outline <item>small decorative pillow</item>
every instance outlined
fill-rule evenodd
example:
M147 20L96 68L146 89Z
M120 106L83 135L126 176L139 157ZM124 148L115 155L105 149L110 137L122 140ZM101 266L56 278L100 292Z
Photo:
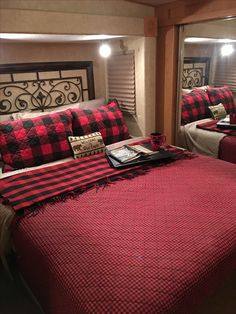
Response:
M111 144L116 142L130 138L129 132L127 127L124 121L122 113L117 103L113 101L109 104L105 106L101 106L96 109L72 109L70 110L72 114L73 118L72 124L73 130L74 135L78 136L85 135L96 132L100 132L104 141L105 145Z
M223 86L225 87L213 88L208 87L207 92L212 106L217 105L220 103L222 103L223 104L225 109L228 114L231 113L236 113L236 107L234 103L233 96L232 92L228 86Z
M181 124L185 124L202 119L210 117L210 113L208 109L210 105L209 99L207 93L201 90L197 90L187 94L182 94L181 113Z
M212 116L213 119L222 119L226 117L227 113L222 103L217 104L219 105L211 106L207 107L210 109Z
M36 166L71 156L71 150L68 141L68 136L72 136L72 117L69 110L62 112L54 113L30 119L25 119L14 121L9 121L0 123L0 151L5 167L12 167L13 170L28 167Z
M69 141L74 154L75 159L100 153L105 151L105 145L104 143L100 132L94 132L94 133L82 136L69 136L68 139Z

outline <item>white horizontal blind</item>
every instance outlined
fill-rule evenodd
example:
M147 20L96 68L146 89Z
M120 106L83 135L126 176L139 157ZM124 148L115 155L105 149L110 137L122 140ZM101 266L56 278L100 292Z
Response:
M108 82L108 99L117 99L118 102L122 111L128 112L133 115L136 114L135 86L135 65L134 52L131 52L127 54L122 54L112 55L109 59L107 64Z
M232 56L228 57L219 57L216 63L215 70L215 74L213 80L213 82L214 86L218 86L229 85L231 89L235 94L236 92L236 56Z

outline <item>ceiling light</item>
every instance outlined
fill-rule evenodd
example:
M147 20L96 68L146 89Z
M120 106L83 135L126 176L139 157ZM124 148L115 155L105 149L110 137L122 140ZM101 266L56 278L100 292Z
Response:
M100 47L99 48L99 52L101 56L105 58L109 57L111 53L111 49L109 45L105 43L102 43Z
M0 33L0 39L10 40L40 42L62 42L75 41L73 42L80 41L92 41L109 39L116 38L126 37L127 36L121 35L107 35L103 34L91 35L87 35L65 34L36 34L30 33L32 34L20 33Z
M192 43L204 42L209 41L207 42L212 41L215 39L210 38L196 37L188 37L184 39L185 42Z
M220 43L229 43L236 42L236 40L232 39L218 39L217 41Z
M0 33L0 38L3 39L11 39L15 40L22 39L30 39L34 37L34 34L30 34L16 33Z
M222 46L221 51L221 55L224 56L228 56L232 54L234 50L233 46L230 44L226 44Z

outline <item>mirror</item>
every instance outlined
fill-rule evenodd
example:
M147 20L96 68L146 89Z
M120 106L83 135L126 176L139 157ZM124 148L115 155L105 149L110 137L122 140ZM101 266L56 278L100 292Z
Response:
M179 99L177 110L179 112L177 124L177 143L182 146L192 151L212 156L218 158L218 153L219 145L215 142L215 148L205 149L207 145L211 146L212 140L209 134L203 138L203 134L195 134L197 131L196 125L204 120L212 118L211 112L208 108L212 105L216 105L223 101L218 101L218 103L214 103L214 99L209 96L209 86L215 88L220 88L227 85L232 100L229 100L231 108L227 102L225 110L229 114L236 106L236 18L224 19L184 25L180 27L180 51L181 59L179 63L179 81L178 85ZM201 94L205 91L205 95L201 96L201 100L191 112L191 108L196 96L196 89ZM189 130L190 124L194 124L194 129ZM186 99L190 99L189 103L186 103ZM185 96L189 93L190 96ZM212 134L217 132L211 132Z
M184 40L183 51L183 57L182 88L192 88L205 85L216 86L220 86L223 84L229 85L236 94L236 19L225 19L223 20L217 20L209 22L186 25L183 28L183 36Z

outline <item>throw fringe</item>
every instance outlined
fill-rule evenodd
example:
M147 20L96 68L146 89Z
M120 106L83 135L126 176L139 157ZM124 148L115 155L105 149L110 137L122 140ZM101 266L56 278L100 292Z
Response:
M104 189L117 181L124 180L131 180L138 176L143 175L149 172L151 168L156 167L167 166L175 160L184 159L192 159L198 156L188 151L181 151L176 153L176 157L167 161L167 160L157 164L146 164L141 168L135 169L131 169L126 172L116 175L109 177L104 178L94 183L75 189L72 191L64 192L36 203L28 207L18 211L17 214L18 219L26 216L29 217L37 215L40 211L44 210L45 206L49 204L53 205L59 202L65 202L69 199L75 199L80 197L80 195L89 190L94 189L98 193L100 189Z
M101 189L103 189L115 183L115 181L130 179L130 180L140 175L143 175L150 171L151 166L140 169L136 169L135 171L131 170L125 173L115 176L111 177L107 177L99 181L89 185L70 191L59 194L55 196L36 203L24 209L17 212L17 221L23 217L31 217L37 215L40 211L44 210L47 204L53 205L60 202L65 202L69 199L74 199L79 198L82 193L89 191L87 190L95 189L96 193Z

